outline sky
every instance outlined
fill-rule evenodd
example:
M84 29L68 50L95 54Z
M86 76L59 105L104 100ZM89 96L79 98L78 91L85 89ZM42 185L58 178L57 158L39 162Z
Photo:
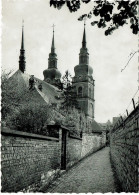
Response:
M48 65L48 56L50 52L52 39L52 25L55 24L55 45L58 58L58 68L62 74L62 76L67 69L74 77L74 68L79 62L79 53L81 46L84 26L82 22L77 20L82 14L89 13L94 3L82 4L80 9L74 13L70 13L67 7L65 5L60 11L54 8L49 6L49 0L2 0L2 69L9 70L17 70L19 58L21 43L22 20L24 20L24 36L26 60L26 72L43 80L43 70L47 69ZM136 53L125 70L122 73L121 70L127 63L129 59L130 53L138 50L137 44L138 42L137 35L132 34L131 28L127 25L119 29L109 36L104 36L104 29L100 29L96 27L92 27L90 23L91 19L86 22L87 47L89 51L89 61L90 65L93 69L93 77L95 80L95 120L98 122L105 122L108 120L112 120L112 118L124 113L138 88L138 54Z

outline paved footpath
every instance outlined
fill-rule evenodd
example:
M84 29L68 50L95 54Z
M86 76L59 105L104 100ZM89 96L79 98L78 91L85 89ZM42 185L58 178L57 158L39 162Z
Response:
M59 193L86 193L90 192L92 193L99 192L103 193L110 192L116 192L116 187L115 187L113 175L110 163L109 152L109 147L106 147L93 154L82 161L68 171L55 181L52 184L46 192Z

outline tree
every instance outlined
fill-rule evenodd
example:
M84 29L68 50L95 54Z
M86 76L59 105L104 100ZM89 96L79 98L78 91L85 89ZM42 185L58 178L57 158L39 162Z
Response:
M59 112L64 116L61 121L61 124L68 127L70 130L70 132L71 134L81 136L83 131L84 133L87 129L88 128L87 123L87 119L85 115L81 110L74 108L76 107L71 107L67 109L61 109Z
M55 107L55 109L53 106L53 121L56 123L54 124L63 125L69 128L70 129L70 133L73 135L82 136L83 131L84 132L87 132L88 130L88 126L87 119L84 112L79 109L78 109L74 107L68 107L68 109L65 107L58 107L60 108Z
M76 99L76 93L73 86L72 85L71 78L71 74L67 71L66 70L65 74L62 79L63 79L62 84L63 82L63 86L62 89L63 87L62 97L63 101L62 104L62 108L64 108L68 109L72 107L73 109L73 107L78 108L78 103Z
M12 74L12 71L8 71L7 74L3 69L1 79L2 99L1 104L2 108L1 111L2 115L2 119L5 120L8 114L10 115L11 114L19 107L21 99L22 98L24 94L26 94L28 90L22 86L22 87L19 88L17 84L17 81L13 78L9 76Z
M91 23L92 26L97 25L98 28L105 28L105 35L111 35L113 31L125 25L129 22L130 23L130 27L132 31L133 34L137 34L139 30L138 25L138 0L128 1L120 0L122 1L117 0L113 1L103 0L105 1L95 1L92 10L87 14L85 14L79 17L78 20L81 21L86 17L89 19L92 18L92 15L96 17L96 20L93 20ZM68 8L70 12L74 12L80 9L81 2L86 3L86 4L92 1L90 0L66 0L68 1L62 0L50 0L50 6L54 6L54 8L61 9L61 8L65 3Z

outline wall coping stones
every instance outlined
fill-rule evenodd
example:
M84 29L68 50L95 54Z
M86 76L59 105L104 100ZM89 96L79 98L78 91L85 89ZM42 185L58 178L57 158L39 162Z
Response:
M68 127L62 125L58 125L54 124L55 125L47 125L48 128L54 127L57 128L62 128L62 130L70 131L70 128L66 128Z
M75 139L82 140L82 138L74 136L69 134L69 137Z
M3 127L1 131L2 134L13 135L15 135L21 137L26 137L36 139L41 139L45 140L54 141L58 142L60 140L57 138L51 137L35 134L26 132L14 130L8 129L10 128Z
M103 132L105 132L105 131L101 132L95 131L95 130L89 133L83 133L83 135L91 136L96 135L100 135L98 136L102 135Z

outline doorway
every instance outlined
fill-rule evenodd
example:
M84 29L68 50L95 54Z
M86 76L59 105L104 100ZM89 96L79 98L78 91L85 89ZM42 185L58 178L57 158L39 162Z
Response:
M66 170L66 143L67 131L66 130L62 130L62 142L61 155L61 170Z

